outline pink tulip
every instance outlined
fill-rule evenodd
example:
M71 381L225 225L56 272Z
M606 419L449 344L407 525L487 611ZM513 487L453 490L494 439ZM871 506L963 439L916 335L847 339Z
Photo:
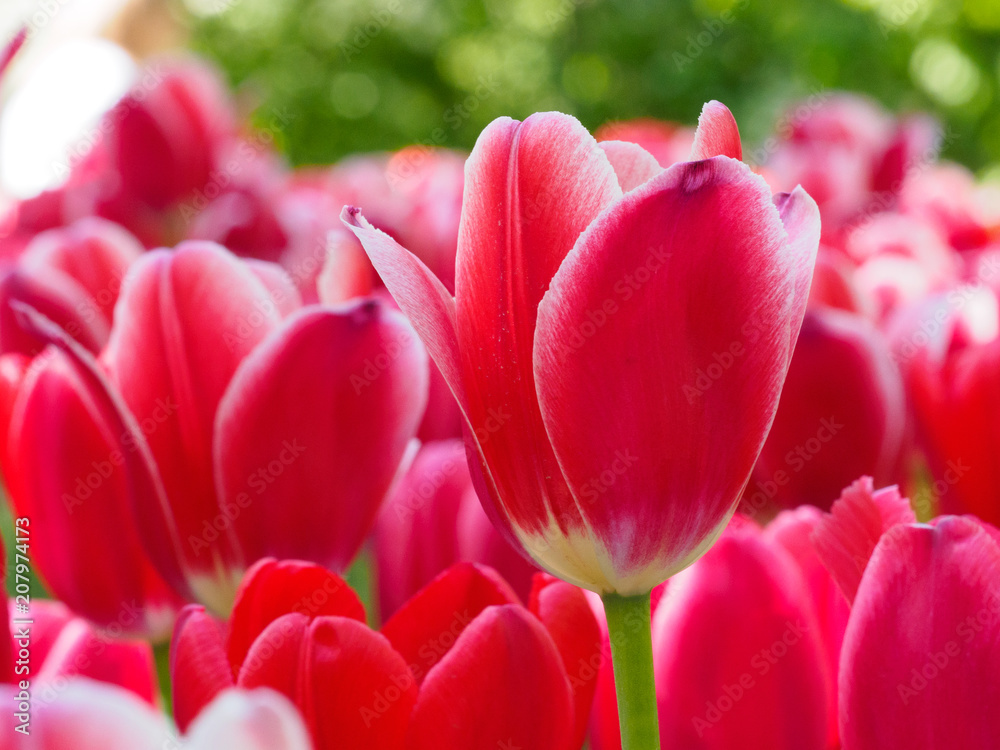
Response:
M84 218L65 228L48 230L35 236L20 256L15 267L0 279L0 351L36 355L46 343L28 336L18 324L10 302L16 299L45 314L89 350L96 353L106 344L111 327L113 310L123 278L129 267L144 252L141 244L124 229L103 219Z
M827 509L843 488L859 476L869 473L882 485L895 477L901 460L906 424L906 407L903 382L886 343L877 330L863 318L839 311L816 309L806 314L787 376L775 419L744 495L744 508L753 514L810 503Z
M933 478L930 489L940 510L949 513L971 513L990 523L1000 523L1000 504L997 500L996 486L1000 478L1000 464L996 461L997 439L1000 434L998 384L1000 380L1000 318L997 295L981 280L960 286L912 308L901 315L893 335L897 358L904 363L908 388L916 416L918 440L926 455ZM927 515L931 514L931 502L925 502Z
M616 141L634 143L653 156L661 167L666 168L689 159L692 146L694 142L695 132L691 128L679 126L673 123L644 118L608 123L598 128L594 137L600 142Z
M57 699L69 678L82 677L114 685L128 690L149 704L156 706L159 695L152 650L149 644L143 641L116 639L126 628L120 623L99 634L89 622L74 616L62 603L39 599L31 602L29 613L18 613L9 604L11 638L0 646L0 664L9 659L18 668L0 681L17 686L22 679L30 681L35 703L49 703ZM21 657L23 647L28 653L27 660Z
M114 170L120 179L121 193L128 203L135 202L157 210L162 210L206 187L222 167L219 148L234 132L233 115L228 106L229 98L215 71L205 65L192 62L161 61L148 64L146 75L112 113L114 124L108 144Z
M1000 531L969 517L943 517L935 525L899 524L889 530L874 549L858 588L845 638L841 664L841 701L840 724L844 750L902 747L920 749L991 747L1000 735L1000 720L995 708L1000 700L1000 570Z
M215 245L193 243L145 254L128 274L100 369L85 352L69 349L68 343L26 376L18 388L8 470L13 501L46 525L35 550L40 570L74 609L102 621L159 579L135 561L148 557L176 591L226 612L244 569L271 552L320 561L340 570L347 566L366 536L424 409L425 354L402 316L369 299L336 308L315 305L301 310L295 287L276 265L242 261ZM94 559L109 568L95 577Z
M454 298L424 264L349 208L342 216L363 243L387 287L410 318L462 407L474 480L491 519L541 566L564 580L601 592L641 594L703 555L728 522L770 425L806 302L818 236L818 215L811 199L801 190L773 199L762 180L733 158L700 152L697 161L675 165L625 194L605 151L572 117L548 112L522 122L498 119L483 132L467 164ZM698 389L692 373L730 357L732 363L709 388ZM727 109L713 104L702 117L702 131L735 126ZM701 137L702 144L738 144L738 136L723 137Z
M163 715L120 688L82 679L70 680L55 701L33 706L24 735L11 740L13 747L36 750L162 750L167 747L182 750L312 750L312 746L298 713L285 698L270 690L232 691L220 696L203 714L183 740L178 741ZM0 719L0 730L5 738L14 737L21 723L9 710ZM0 691L7 706L16 706L14 688L0 685Z
M388 618L407 600L454 563L464 561L486 564L497 570L522 598L527 599L535 569L505 542L489 521L474 491L462 442L458 439L425 444L404 476L387 498L381 510L375 532L380 617Z
M823 649L819 625L801 571L783 546L769 541L753 523L740 523L726 532L712 550L696 563L670 580L653 613L653 645L660 723L660 740L663 748L750 748L820 750L828 746L828 699L832 683ZM599 690L594 710L597 727L616 724L613 692ZM596 750L613 750L621 747L616 731L600 731L591 737Z

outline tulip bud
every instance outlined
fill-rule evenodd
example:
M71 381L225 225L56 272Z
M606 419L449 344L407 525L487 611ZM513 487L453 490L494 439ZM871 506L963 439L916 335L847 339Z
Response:
M625 194L605 151L573 117L544 112L522 122L498 119L483 132L467 164L454 298L425 265L349 207L342 219L357 234L390 292L413 323L462 407L474 482L493 521L540 566L567 581L598 592L638 596L694 561L712 544L730 518L770 424L804 309L818 240L818 213L803 190L773 198L761 179L728 155L673 166ZM698 157L707 149L734 149L739 142L728 109L706 106Z

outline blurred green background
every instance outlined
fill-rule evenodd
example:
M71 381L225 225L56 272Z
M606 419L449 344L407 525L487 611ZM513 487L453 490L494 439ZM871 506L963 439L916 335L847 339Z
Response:
M256 96L261 123L273 127L272 108L288 108L295 116L282 129L283 146L294 164L327 163L352 152L395 148L414 143L470 148L484 125L501 114L521 118L536 110L555 109L577 115L590 129L610 120L649 116L692 124L706 99L721 99L733 110L749 145L762 141L783 109L795 99L833 87L867 93L895 111L931 111L950 128L946 155L977 169L1000 160L1000 0L673 0L183 0L193 20L193 48L220 63L231 80Z

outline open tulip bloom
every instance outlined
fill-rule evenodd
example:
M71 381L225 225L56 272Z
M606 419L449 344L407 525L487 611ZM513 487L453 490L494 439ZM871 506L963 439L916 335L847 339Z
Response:
M771 426L805 309L821 226L816 204L801 188L776 196L744 163L735 119L726 107L714 101L704 107L689 161L664 169L637 144L596 141L574 118L556 113L536 113L521 123L504 117L485 128L467 163L453 297L421 261L363 218L358 208L346 207L342 218L362 242L379 274L427 347L463 410L469 466L486 510L505 536L540 566L560 578L603 595L614 657L623 746L627 749L658 747L649 622L651 589L701 557L725 530Z

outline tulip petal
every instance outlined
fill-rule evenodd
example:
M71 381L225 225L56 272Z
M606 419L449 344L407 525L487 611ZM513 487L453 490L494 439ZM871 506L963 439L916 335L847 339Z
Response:
M254 274L265 286L274 304L282 318L287 317L302 306L302 298L299 291L286 271L279 265L274 263L252 259L244 261Z
M219 697L192 726L184 745L190 750L312 750L313 746L301 717L293 704L279 694L263 688L252 691L228 691Z
M569 685L559 654L544 627L524 609L516 605L488 606L460 636L452 648L430 672L423 684L412 716L407 745L409 750L495 750L499 748L519 748L523 750L551 750L570 747L567 740L573 733L573 712Z
M181 731L187 731L188 726L217 695L235 684L234 673L226 657L224 625L197 605L190 605L181 612L175 627L170 650L170 669L174 719Z
M817 257L821 226L819 210L815 202L799 185L790 193L783 193L774 196L774 201L788 236L790 256L794 264L794 275L795 281L793 307L804 306L809 296L815 263ZM798 319L799 325L790 326L789 331L790 346L789 351L789 359L794 350L802 318Z
M713 100L705 104L700 115L691 152L690 160L695 161L707 159L718 156L725 156L738 160L742 160L742 145L736 121L730 110L720 102Z
M299 613L289 613L271 621L252 644L240 668L236 682L238 687L248 689L260 687L266 687L276 690L301 706L300 683L305 666L304 655L310 620L307 616Z
M570 683L574 706L575 728L567 747L574 750L582 747L588 727L599 671L603 661L602 649L603 643L602 633L585 594L581 589L544 574L536 574L528 609L545 625L559 652Z
M181 551L198 598L220 613L227 610L243 567L242 551L231 527L223 525L218 531L218 519L226 520L217 497L212 462L213 428L218 405L240 362L280 323L280 315L264 285L245 264L219 246L205 242L187 242L173 252L159 251L148 253L133 266L119 299L113 332L102 359L132 412L146 427L146 437L160 471L180 537L185 541Z
M789 240L764 181L733 159L721 158L675 165L615 203L588 228L559 270L540 305L535 343L535 380L546 429L585 521L560 534L552 517L547 527L520 530L526 546L557 576L595 590L634 594L646 591L698 558L720 533L730 517L771 424L806 300L794 294L816 254ZM730 433L722 444L708 426L716 425Z
M728 533L697 563L671 580L653 618L653 645L662 748L692 747L721 750L737 747L747 750L824 750L827 737L827 709L823 659L803 583L793 562L780 548L766 544L758 532L748 527Z
M30 739L26 746L39 750L61 750L66 747L75 750L156 750L177 745L163 715L130 692L117 687L81 678L67 682L51 702L39 701L34 704L30 727ZM12 699L15 687L0 686L0 690L9 691ZM0 729L7 736L8 727L0 725ZM4 722L8 721L9 712L4 712Z
M218 493L225 507L236 507L232 525L247 563L267 556L315 561L338 571L346 568L368 534L410 439L414 436L426 405L427 356L403 316L369 299L340 308L311 307L294 315L240 365L220 405L214 434Z
M318 565L296 561L277 561L268 557L254 565L247 573L238 591L230 619L230 631L227 650L230 664L235 671L239 668L256 638L272 621L285 614L298 613L310 619L325 615L338 615L365 622L366 617L364 607L356 593L336 574Z
M166 507L162 486L139 427L89 354L53 323L29 308L18 307L21 325L53 345L23 379L9 428L7 477L11 497L20 514L30 517L39 542L33 545L32 553L51 589L74 610L100 624L121 626L134 602L141 602L145 610L130 619L125 630L160 637L169 631L177 601L150 563L150 559L177 590L184 591L170 526L160 526L151 541L142 538L130 521L140 503L149 517Z
M933 527L909 524L896 526L885 535L873 553L858 590L844 642L841 664L841 733L845 749L870 750L893 747L921 750L992 747L1000 735L1000 714L994 709L1000 702L1000 548L977 522L950 516Z
M895 486L874 491L873 480L869 477L862 477L844 491L813 533L812 541L820 558L849 602L853 602L867 564L882 536L895 525L915 522L916 518L908 500L902 497Z
M532 360L537 307L559 266L579 236L602 209L622 196L612 165L591 135L574 118L556 113L538 113L521 122L500 117L482 132L467 162L456 268L456 319L468 405L468 416L481 464L473 475L489 491L488 513L511 536L517 527L538 531L549 526L553 515L562 528L581 524L580 516L553 454L538 409ZM490 466L504 467L493 475Z
M90 623L81 618L72 618L61 630L45 656L40 669L32 670L38 685L51 684L57 688L65 679L78 676L116 685L128 690L153 706L157 704L159 694L152 649L146 641L113 639L99 635ZM39 602L33 602L32 609L36 608Z
M339 617L322 617L311 623L303 652L305 668L300 681L301 708L319 748L358 750L365 748L401 748L412 709L417 697L417 685L406 663L383 636L357 621Z
M442 373L465 415L467 411L467 401L462 380L455 319L455 303L449 292L424 263L385 233L371 226L361 214L361 209L347 206L340 217L345 225L357 236L390 293L411 322L427 349L429 354Z
M623 192L628 192L644 183L664 170L652 155L637 144L624 141L602 141L599 145L604 151L615 172L620 186Z
M9 42L6 43L4 47L0 48L0 81L5 71L27 38L28 30L26 27L20 29Z
M450 568L425 587L391 617L381 631L409 665L418 683L422 682L428 673L454 643L457 637L485 607L518 602L516 595L492 569L468 563L459 563Z

